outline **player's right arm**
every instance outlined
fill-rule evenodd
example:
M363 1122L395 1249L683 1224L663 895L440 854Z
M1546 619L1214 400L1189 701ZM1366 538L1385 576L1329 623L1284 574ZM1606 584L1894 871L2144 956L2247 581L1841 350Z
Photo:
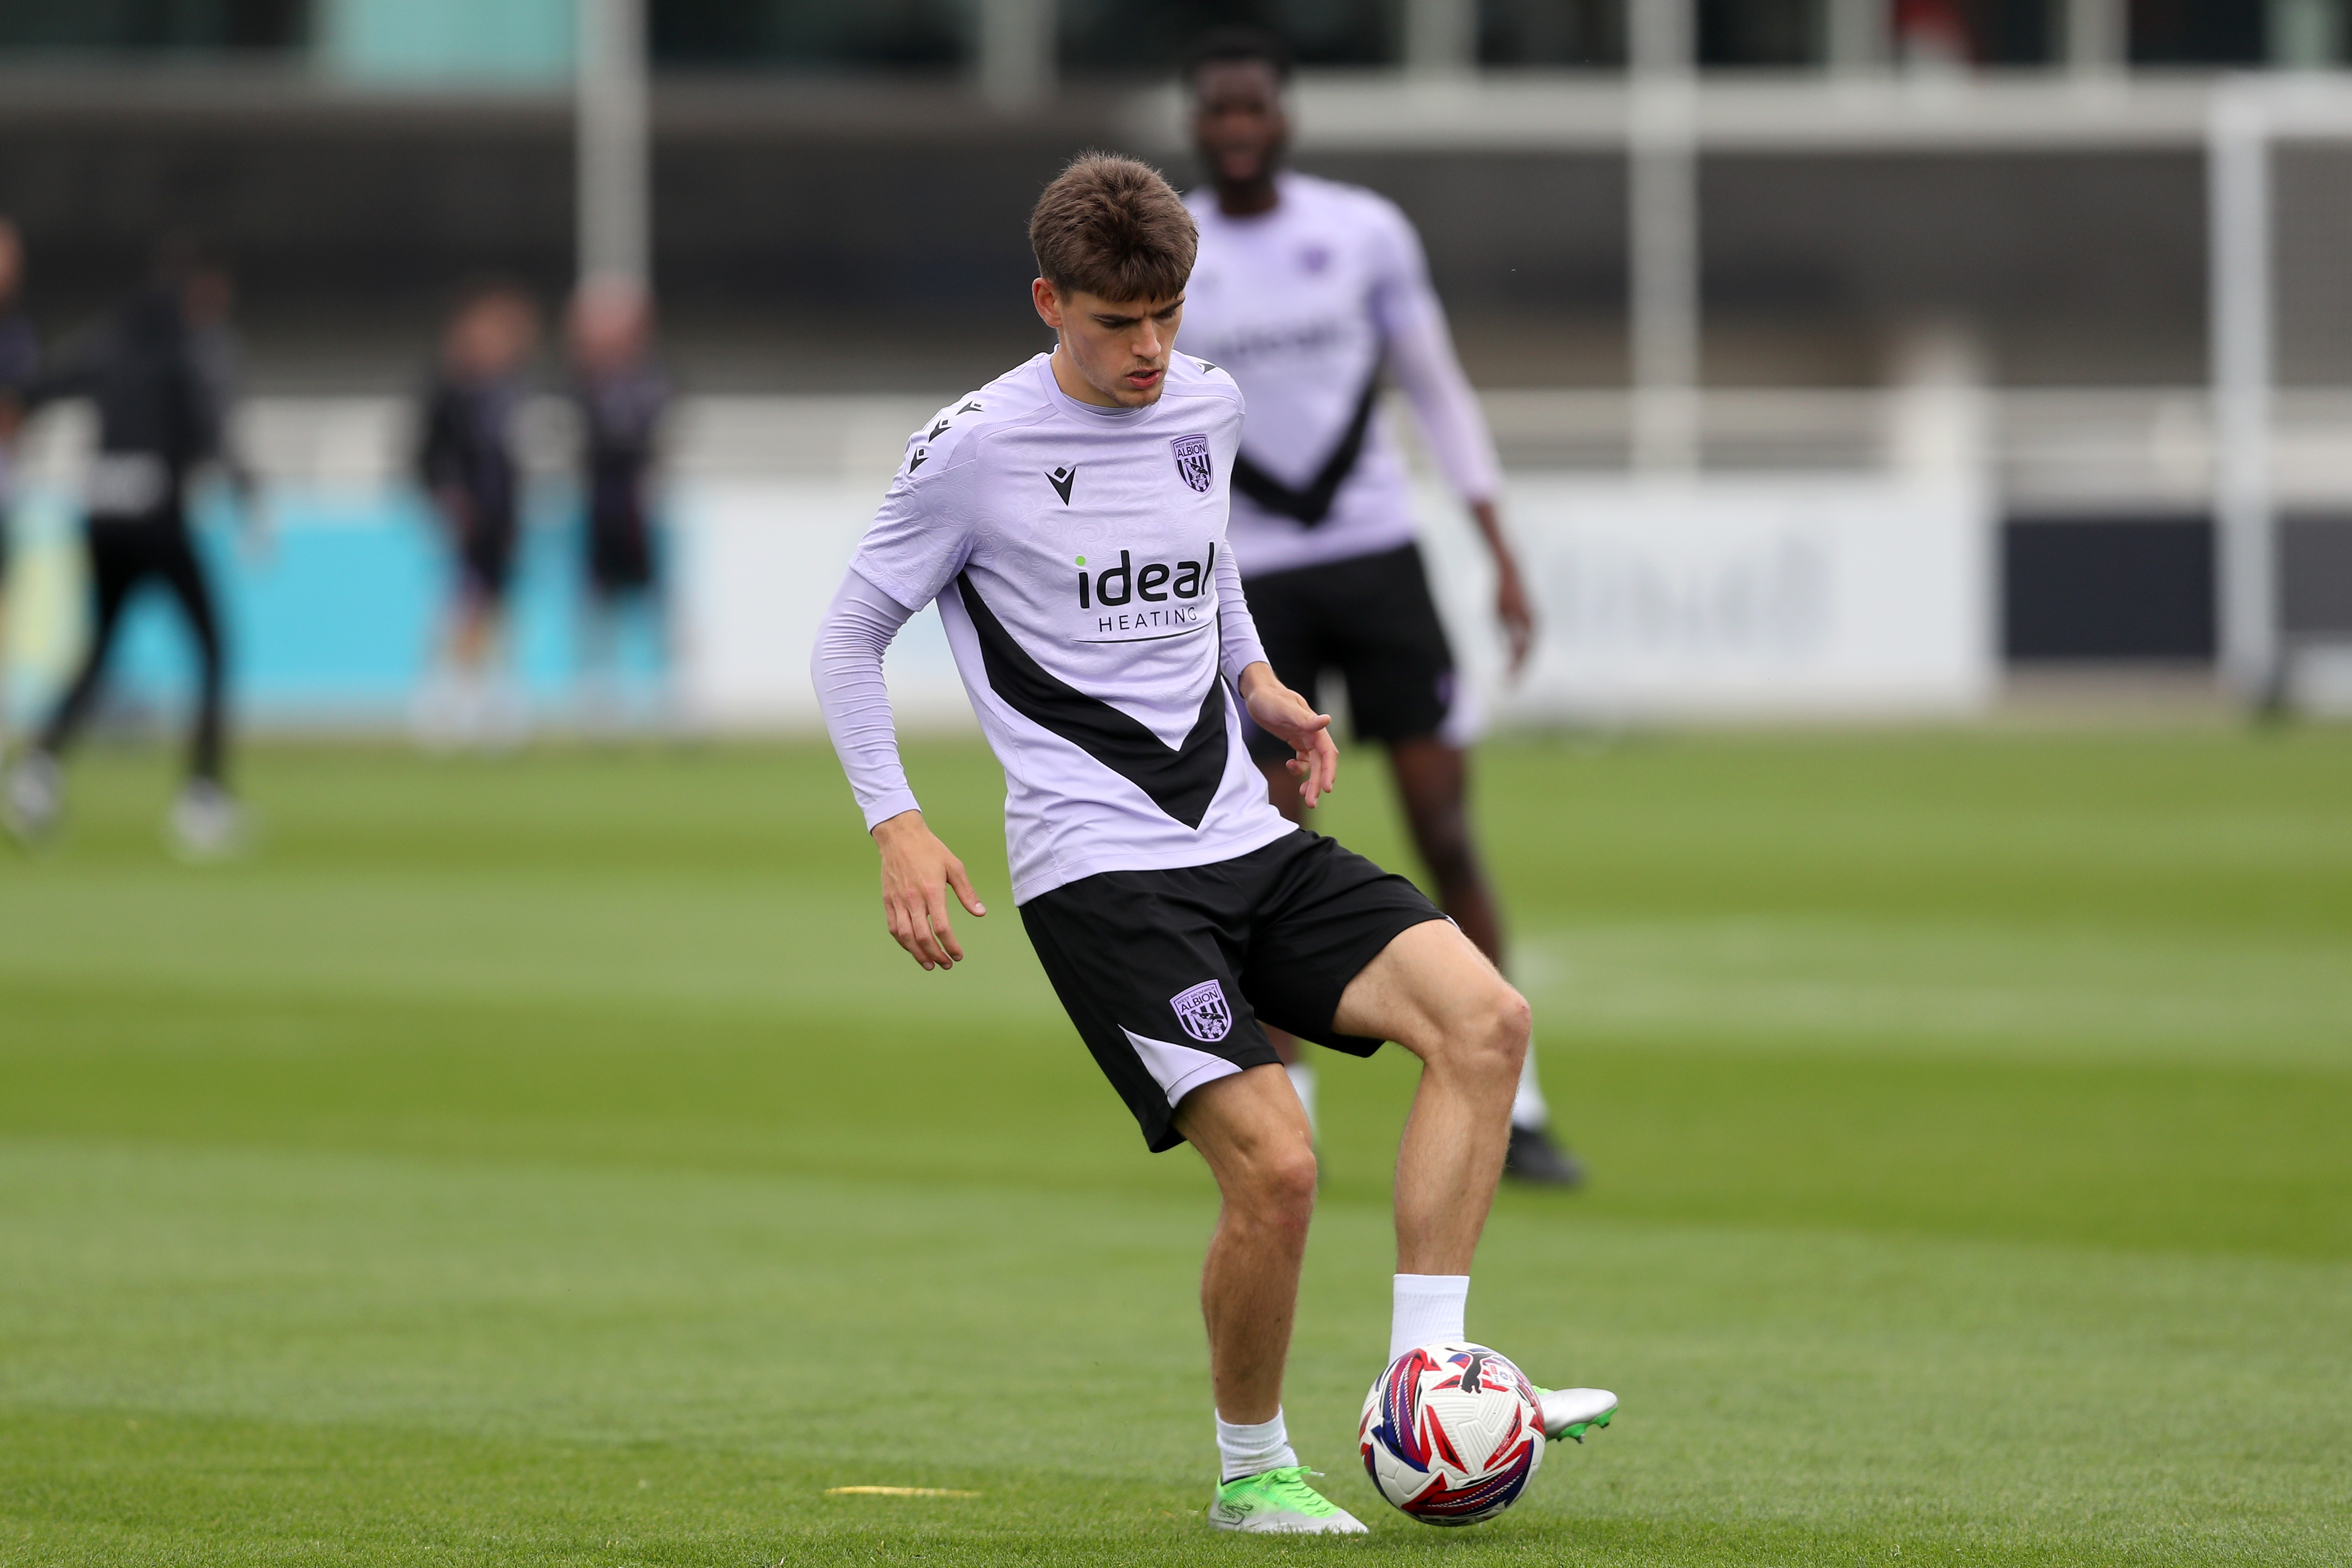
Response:
M1496 616L1508 640L1512 675L1522 669L1533 647L1535 627L1531 605L1497 511L1502 473L1490 430L1456 354L1443 308L1432 286L1419 237L1402 212L1381 202L1386 265L1374 294L1374 311L1381 324L1389 370L1412 402L1439 467L1466 507L1494 562Z
M986 912L960 859L929 828L908 784L899 755L882 661L887 647L918 607L930 601L962 566L969 552L968 463L956 461L961 440L940 443L951 420L945 416L926 435L920 431L824 618L812 658L812 676L828 731L880 857L885 919L891 935L924 970L949 969L965 957L951 925L949 891L975 917Z
M961 860L929 829L908 782L898 748L882 661L888 646L913 612L852 569L821 621L811 671L825 725L880 855L882 899L889 934L926 970L950 968L964 956L953 931L947 897L950 889L975 917L986 914Z

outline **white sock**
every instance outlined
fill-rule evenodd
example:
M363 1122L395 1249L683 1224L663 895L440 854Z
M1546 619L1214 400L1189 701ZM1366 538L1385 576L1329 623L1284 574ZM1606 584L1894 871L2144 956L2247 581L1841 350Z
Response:
M1286 1071L1305 1110L1311 1135L1318 1134L1315 1068L1310 1065L1300 1063L1286 1065Z
M1441 1341L1465 1341L1466 1298L1470 1283L1469 1276L1429 1276L1400 1273L1393 1277L1393 1308L1389 1355L1391 1363L1410 1349Z
M1531 1043L1524 1058L1511 1112L1511 1125L1524 1130L1541 1131L1549 1125L1549 1110L1538 1080L1536 1053Z
M1279 1408L1271 1420L1253 1425L1228 1424L1219 1414L1215 1423L1222 1469L1221 1480L1230 1481L1272 1469L1294 1467L1299 1462L1288 1442L1284 1415Z

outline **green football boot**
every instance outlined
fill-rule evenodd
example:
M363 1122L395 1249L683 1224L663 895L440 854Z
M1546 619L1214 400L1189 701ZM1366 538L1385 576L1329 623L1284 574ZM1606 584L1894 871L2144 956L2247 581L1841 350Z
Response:
M1274 1469L1220 1484L1208 1511L1209 1521L1218 1528L1243 1531L1344 1534L1368 1533L1366 1526L1308 1486L1306 1478L1316 1473L1302 1465Z
M1618 1408L1618 1398L1609 1391L1585 1388L1549 1390L1538 1388L1546 1436L1556 1441L1563 1436L1580 1443L1588 1428L1608 1426Z

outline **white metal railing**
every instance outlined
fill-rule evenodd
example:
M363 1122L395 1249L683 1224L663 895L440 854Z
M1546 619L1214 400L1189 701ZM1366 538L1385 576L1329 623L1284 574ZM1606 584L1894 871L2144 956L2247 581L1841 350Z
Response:
M2174 386L2134 389L2026 389L1975 393L1984 410L1983 461L1993 490L2011 513L2203 513L2212 508L2218 445L2207 388ZM673 470L683 477L793 477L865 480L878 492L900 459L906 437L948 395L700 396L682 400L667 443ZM1900 464L1904 411L1916 394L1897 390L1728 388L1709 391L1697 405L1697 447L1702 468L1717 472L1860 472ZM304 487L373 488L404 481L415 412L403 398L361 397L252 398L238 412L237 436L248 461L270 482ZM1630 467L1636 430L1633 398L1622 389L1500 389L1481 399L1507 470L1607 472ZM2352 511L2352 389L2286 389L2273 397L2268 436L2270 481L2280 509L2305 512ZM36 421L27 432L26 479L69 487L80 470L92 429L84 411L69 405ZM521 428L527 467L545 476L568 468L572 439L569 411L557 398L530 404ZM1410 414L1397 407L1394 421L1411 459L1423 467Z

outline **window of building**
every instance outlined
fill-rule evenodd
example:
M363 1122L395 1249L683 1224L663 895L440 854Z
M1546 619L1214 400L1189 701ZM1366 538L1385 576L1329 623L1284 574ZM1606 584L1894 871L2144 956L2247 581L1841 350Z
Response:
M1312 67L1371 67L1393 64L1401 54L1401 16L1398 0L1060 0L1061 58L1065 68L1074 72L1161 74L1171 72L1192 40L1216 25L1242 24L1265 27L1286 39L1302 65Z
M303 48L309 40L310 0L0 0L0 51L142 55L172 53L284 52Z
M1624 12L1622 0L1482 0L1479 8L1479 58L1482 64L1496 66L1621 67L1625 58Z
M2267 58L2267 0L2133 0L2131 6L2131 56L2134 63L2156 65L2257 65Z
M951 68L964 61L970 53L971 6L951 0L646 0L650 49L656 65L705 68Z
M1820 60L1823 0L1700 0L1696 6L1697 54L1700 64L1710 67L1798 67Z

